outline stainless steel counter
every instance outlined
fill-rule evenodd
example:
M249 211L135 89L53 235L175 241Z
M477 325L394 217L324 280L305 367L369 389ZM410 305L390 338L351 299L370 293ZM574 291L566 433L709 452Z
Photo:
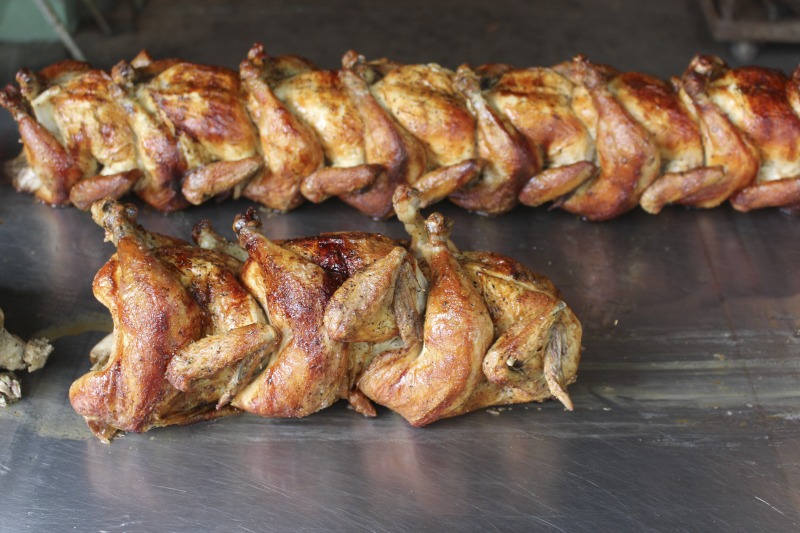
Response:
M798 528L800 512L800 221L773 211L739 214L726 207L704 212L670 209L657 217L635 212L609 223L589 224L565 213L521 208L496 220L473 216L445 203L437 207L456 221L454 239L462 248L489 249L515 257L554 280L585 325L584 348L578 382L570 389L576 408L571 414L554 402L473 413L416 430L385 409L376 419L365 419L340 404L302 420L265 420L248 415L119 438L108 446L97 441L67 403L70 382L89 369L88 351L111 327L107 312L91 295L91 278L114 250L86 212L45 207L2 184L0 194L0 301L10 330L24 337L44 335L54 339L55 352L45 369L23 377L24 400L0 412L0 531L70 531L313 531L473 530L634 531L781 531ZM266 219L266 234L277 238L356 229L403 235L399 222L372 222L335 201ZM142 208L141 221L147 228L187 238L194 223L204 217L228 232L234 215L250 205L242 201L193 209L167 217Z

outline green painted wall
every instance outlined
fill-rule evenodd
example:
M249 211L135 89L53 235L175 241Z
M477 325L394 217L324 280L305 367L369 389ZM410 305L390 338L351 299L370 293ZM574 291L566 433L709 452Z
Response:
M5 41L25 42L32 41L58 41L57 36L32 0L0 0L0 40ZM79 17L78 0L48 0L67 29L72 32L77 28Z

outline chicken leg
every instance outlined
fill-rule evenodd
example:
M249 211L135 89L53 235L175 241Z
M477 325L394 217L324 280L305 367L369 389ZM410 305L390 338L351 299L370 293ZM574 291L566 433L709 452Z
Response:
M484 354L492 342L493 330L491 319L479 293L465 274L449 246L450 223L443 216L434 213L425 223L423 239L418 239L413 245L430 270L430 283L422 339L401 348L383 353L376 357L365 370L358 383L360 389L374 401L397 411L413 425L422 426L439 419L458 414L462 405L470 396L483 377L481 366ZM415 220L405 218L406 213L417 210L398 205L398 214L403 222L413 224ZM400 189L396 196L402 201L407 197Z

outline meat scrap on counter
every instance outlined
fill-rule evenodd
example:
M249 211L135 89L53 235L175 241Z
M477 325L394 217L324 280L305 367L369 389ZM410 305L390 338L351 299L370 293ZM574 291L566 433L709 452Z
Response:
M47 339L35 339L25 342L19 337L8 332L4 326L5 315L0 308L0 406L4 406L21 399L21 385L14 372L24 370L31 372L42 368L53 350Z

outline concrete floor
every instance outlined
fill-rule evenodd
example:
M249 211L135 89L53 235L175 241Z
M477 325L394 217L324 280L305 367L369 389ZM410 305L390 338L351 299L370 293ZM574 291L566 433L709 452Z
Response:
M138 13L131 2L114 2L107 16L116 34L106 38L90 20L84 21L74 38L93 64L105 68L146 48L156 56L180 56L190 60L236 67L253 41L262 41L271 54L292 53L306 56L324 67L336 67L343 53L352 47L371 58L386 56L402 62L437 62L452 68L461 63L507 62L522 66L554 64L582 52L597 62L609 63L621 69L642 71L664 77L680 74L692 56L698 52L719 54L735 65L726 45L712 41L697 0L646 1L632 0L591 1L585 0L544 1L504 0L395 0L383 2L359 0L237 1L149 0ZM59 43L0 44L0 81L7 84L21 65L36 69L68 56ZM754 62L791 71L800 59L800 47L766 47Z

